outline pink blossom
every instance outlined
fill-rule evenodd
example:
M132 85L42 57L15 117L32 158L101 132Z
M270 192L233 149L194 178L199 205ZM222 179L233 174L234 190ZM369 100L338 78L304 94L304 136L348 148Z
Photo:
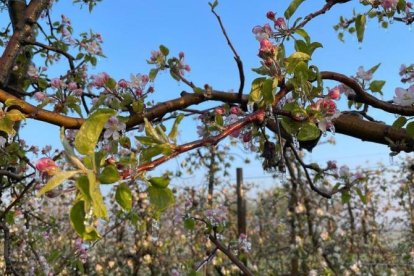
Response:
M223 115L225 113L225 109L222 107L217 107L219 108L215 108L215 113L218 115Z
M34 98L38 101L41 102L45 100L46 98L46 94L42 92L37 92L34 94Z
M408 89L398 88L395 89L394 103L403 106L410 106L414 104L414 85L411 85Z
M38 160L35 166L37 170L43 174L52 175L56 172L58 167L55 162L50 158L46 158L46 157Z
M182 59L183 59L185 55L184 52L180 51L182 52L179 52L179 58Z
M72 91L73 90L74 90L78 88L77 83L72 81L72 83L71 81L68 85L68 89Z
M50 83L51 87L56 88L56 89L63 88L64 86L64 82L59 78L56 78L52 79Z
M103 87L108 79L109 81L110 77L106 72L103 72L97 75L92 75L92 84L97 87Z
M230 113L233 114L238 115L240 112L240 108L236 106L234 106L230 108Z
M330 159L327 163L327 169L330 170L336 170L337 168L337 166L336 161L332 161Z
M392 9L396 7L398 3L398 0L384 0L382 4L382 5L384 8L385 9Z
M286 23L284 18L283 17L279 17L275 22L275 28L286 29Z
M335 114L336 110L336 105L334 101L328 98L326 98L318 100L316 104L319 105L319 109L323 112L328 115L332 115Z
M341 92L339 87L337 86L329 90L328 95L329 98L333 100L337 100L340 99L340 94Z
M244 133L244 134L242 138L243 142L246 143L250 142L252 138L252 136L251 132L248 132Z
M363 66L361 66L358 68L357 77L358 77L362 79L362 80L369 81L372 79L373 75L374 74L370 71L365 71Z
M122 79L119 81L118 82L118 86L122 88L127 88L128 86L128 82L126 80Z
M151 51L151 54L150 61L155 62L157 62L158 58L162 56L163 56L161 52L159 51Z

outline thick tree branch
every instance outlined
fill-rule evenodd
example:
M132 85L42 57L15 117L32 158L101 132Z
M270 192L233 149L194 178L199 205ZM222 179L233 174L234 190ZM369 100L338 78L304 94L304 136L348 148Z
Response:
M411 106L403 106L397 105L377 99L377 98L365 92L363 88L362 88L357 81L349 77L339 73L327 71L322 71L321 74L322 79L334 80L342 83L353 89L356 94L356 96L352 99L358 102L365 103L373 107L378 108L391 113L408 116L414 116L414 108Z
M8 78L10 73L11 73L17 57L20 53L23 48L22 42L27 39L32 39L33 27L43 10L45 10L48 6L50 1L46 0L32 0L26 9L25 14L25 22L24 27L16 29L9 41L0 59L0 86L4 87L7 83Z

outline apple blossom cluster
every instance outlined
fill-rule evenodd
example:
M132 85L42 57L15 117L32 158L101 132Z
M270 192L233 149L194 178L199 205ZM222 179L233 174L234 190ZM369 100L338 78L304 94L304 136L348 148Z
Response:
M204 211L204 214L208 222L212 224L211 225L215 226L224 225L227 223L227 215L228 211L226 207L225 206L221 206L217 208L208 209Z
M251 243L248 239L247 235L242 233L242 234L239 235L238 241L238 245L239 249L245 252L249 252L251 249Z
M407 89L399 87L398 86L395 90L395 95L393 101L395 104L403 106L412 106L414 103L414 84L411 84ZM399 75L402 77L401 82L406 83L414 83L414 63L409 66L408 66L404 65L401 65Z

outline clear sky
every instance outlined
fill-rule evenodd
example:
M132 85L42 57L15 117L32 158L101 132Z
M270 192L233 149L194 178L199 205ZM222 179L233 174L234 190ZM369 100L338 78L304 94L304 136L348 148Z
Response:
M171 54L177 55L179 51L185 51L187 63L193 68L188 78L200 87L207 83L220 90L237 90L239 84L238 73L232 54L206 1L182 0L171 1L151 0L132 1L128 0L106 0L96 6L93 13L89 14L86 7L80 10L78 5L74 6L67 1L60 1L54 9L55 19L59 21L61 13L69 17L76 32L87 31L91 29L102 34L104 39L103 49L107 58L100 60L94 72L107 72L116 79L129 78L130 73L148 73L150 67L145 63L151 51L163 44L169 47ZM340 15L350 16L357 1L350 1L349 3L335 6L332 11L309 23L306 29L313 40L321 42L325 48L317 50L312 61L322 70L336 71L348 75L353 75L361 64L367 69L381 61L381 66L374 78L386 80L384 99L392 99L394 88L400 86L398 72L399 66L403 63L409 64L414 62L413 50L414 46L413 31L403 24L393 24L386 30L378 28L378 23L373 20L368 23L364 44L359 44L354 37L345 36L346 43L340 42L332 26L337 23ZM258 1L238 0L240 1L220 1L217 11L221 16L230 37L243 61L246 74L246 83L245 92L249 91L251 81L258 76L249 69L259 66L258 44L251 31L254 26L269 23L265 16L267 11L271 10L282 16L289 1L262 0ZM353 166L369 160L372 167L378 161L389 162L388 148L336 135L337 146L322 145L308 157L314 161L337 160L339 164L347 163ZM30 121L22 133L30 143L43 145L48 144L59 145L57 127L47 127L42 123L34 123ZM160 75L155 84L154 101L161 101L178 97L181 91L189 88L170 79L168 72ZM324 1L307 1L297 12L294 17L303 16L320 8ZM196 139L194 122L188 121L182 129L181 141ZM256 162L245 168L245 177L263 176L260 163ZM176 161L171 161L160 168L177 169L181 158ZM394 116L380 116L382 121L393 122ZM335 86L325 82L325 86ZM53 76L53 69L49 73Z

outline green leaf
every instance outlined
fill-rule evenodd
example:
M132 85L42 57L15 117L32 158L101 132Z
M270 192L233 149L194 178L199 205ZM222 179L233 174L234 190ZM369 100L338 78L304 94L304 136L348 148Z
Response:
M73 149L70 145L65 136L64 128L62 126L60 136L62 145L63 145L65 151L64 152L67 158L70 162L81 170L85 172L87 170L85 166L79 159L75 154L74 150Z
M146 135L149 136L160 143L164 143L156 130L148 120L147 118L144 118L144 122L145 130Z
M154 81L158 73L159 69L157 69L153 68L155 69L151 69L149 73L149 79L150 81Z
M414 139L414 122L411 122L407 124L406 129L407 133L410 137L410 138Z
M212 3L210 2L208 3L212 10L213 10L217 7L218 3L218 0L216 0Z
M15 133L15 131L13 127L14 126L14 122L8 118L7 117L3 117L5 118L0 119L0 131L2 131L10 135L14 135Z
M218 126L222 127L224 124L223 116L219 114L216 114L215 117L215 122Z
M186 218L184 221L184 227L188 230L193 230L195 227L195 223L194 219L190 218Z
M164 56L167 56L169 54L169 50L166 46L162 45L160 45L159 48L161 52Z
M305 1L303 0L292 0L290 3L290 4L284 13L284 15L286 19L290 19L290 18L295 12L300 5L301 4Z
M266 79L267 78L261 77L260 78L256 78L252 83L251 91L249 95L249 101L254 102L258 102L261 100L262 94L262 90L261 90L263 83Z
M263 83L262 90L262 94L265 104L272 104L274 100L273 87L273 79L266 79Z
M81 175L83 176L78 177L76 182L76 186L80 192L83 197L84 201L88 203L87 206L91 206L90 205L92 201L92 198L90 194L89 182L87 176L85 175Z
M347 191L343 191L341 195L341 198L342 204L345 204L349 202L351 198L350 193Z
M357 38L359 42L362 42L363 40L365 30L366 20L366 16L362 14L358 14L355 20L355 25L357 32Z
M406 118L402 116L398 118L397 118L392 125L394 127L398 128L402 128L407 122L407 118Z
M118 172L117 168L113 165L109 165L105 167L99 176L99 181L103 184L111 184L120 180L119 172Z
M307 44L311 43L310 42L310 38L307 32L303 29L297 29L299 30L295 30L295 34L296 33L304 38Z
M178 127L180 123L184 117L184 114L179 114L176 118L173 125L171 130L169 134L168 133L168 137L174 141L175 141L178 134Z
M310 59L310 55L302 52L295 52L289 56L288 59L291 59L301 61L306 61Z
M94 152L97 142L106 122L108 121L110 117L114 116L117 113L111 109L99 109L92 114L83 124L80 129L75 138L75 147L79 153L86 155L91 154Z
M89 183L89 191L92 201L92 207L94 215L98 218L108 219L107 208L106 208L100 188L100 184L97 180L95 175L93 171L88 171L87 176Z
M111 90L115 90L117 84L115 80L113 78L109 78L105 83L105 86Z
M170 144L159 144L161 145L156 145L152 147L146 148L141 151L141 163L143 163L151 161L152 158L160 154L166 155L170 155L173 151Z
M381 63L378 63L378 64L369 69L367 72L369 72L373 74L376 72L379 67L380 67Z
M321 132L317 126L315 124L311 123L307 123L303 125L299 130L297 138L300 141L311 141L317 139L318 139L321 134Z
M141 144L145 145L149 145L160 144L160 141L157 140L151 137L145 136L135 136L136 140L138 140Z
M81 172L78 170L75 171L68 171L58 172L47 182L45 186L43 186L37 194L38 197L49 191L53 189L62 183L66 180L77 174Z
M117 188L115 196L115 198L117 202L124 210L129 211L131 210L132 206L132 194L130 189L126 183L121 183Z
M149 186L147 190L148 193L150 198L150 202L156 211L160 211L161 212L165 210L174 204L175 202L174 196L172 192L169 188L163 188L161 189L153 186Z
M151 185L157 188L165 188L169 185L170 181L170 179L165 177L153 177L147 180L151 183Z
M369 87L372 92L381 92L383 87L385 83L385 81L377 80L375 80L370 83L370 87Z
M85 205L84 201L78 201L78 202L74 204L70 211L70 222L72 226L80 237L84 240L87 241L96 240L100 238L99 234L92 226L86 227L84 223L86 214L85 211Z
M358 195L362 203L363 202L365 204L367 204L367 199L366 195L364 195L360 189L361 188L355 187L356 192Z
M22 121L22 120L26 119L26 115L24 115L21 111L16 109L13 109L6 112L5 117L6 118L11 121L14 122Z

